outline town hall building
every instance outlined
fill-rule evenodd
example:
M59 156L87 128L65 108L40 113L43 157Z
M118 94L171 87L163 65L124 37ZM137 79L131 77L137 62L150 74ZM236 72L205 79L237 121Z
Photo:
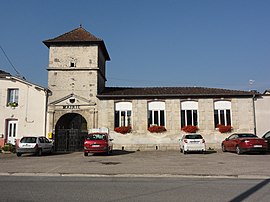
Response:
M110 133L114 140L114 148L143 150L152 149L173 149L178 148L179 138L193 126L205 139L208 147L215 148L219 147L222 140L233 132L255 132L254 98L256 92L200 87L110 87L106 86L106 62L111 60L103 40L95 36L83 28L79 27L62 35L42 42L49 48L48 79L48 88L50 93L48 97L47 128L49 136L55 140L56 151L72 151L83 150L83 140L91 128L109 128ZM127 133L115 132L116 128L128 129ZM155 127L163 131L151 130ZM226 131L219 130L222 125Z

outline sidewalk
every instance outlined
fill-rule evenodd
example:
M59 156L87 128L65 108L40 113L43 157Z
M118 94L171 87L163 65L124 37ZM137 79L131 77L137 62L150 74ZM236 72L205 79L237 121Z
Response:
M111 156L101 155L96 155L84 157L83 152L67 153L58 153L51 155L45 155L40 157L29 155L25 155L18 157L14 154L0 154L0 175L41 175L52 176L56 175L87 176L149 176L159 177L161 176L184 177L198 177L253 178L267 179L270 178L270 168L269 154L263 155L258 154L240 155L233 153L224 153L220 151L214 152L209 152L206 154L189 154L185 155L177 151L126 151L116 150Z

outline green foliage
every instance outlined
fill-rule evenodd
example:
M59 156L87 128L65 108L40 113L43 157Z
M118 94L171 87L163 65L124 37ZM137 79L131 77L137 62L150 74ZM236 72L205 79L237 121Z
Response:
M3 151L8 152L6 151L13 152L13 154L16 150L15 145L9 144L11 143L7 143L0 149Z

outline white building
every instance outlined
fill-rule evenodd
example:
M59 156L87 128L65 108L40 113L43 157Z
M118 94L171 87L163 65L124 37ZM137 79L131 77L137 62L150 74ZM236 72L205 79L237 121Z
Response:
M46 104L47 90L44 88L27 81L24 79L12 76L10 74L0 70L0 146L3 146L4 143L8 143L15 144L17 140L24 136L46 136Z
M261 96L257 96L256 99L255 105L256 127L256 131L258 136L261 137L267 132L270 131L270 91L268 90L266 90Z

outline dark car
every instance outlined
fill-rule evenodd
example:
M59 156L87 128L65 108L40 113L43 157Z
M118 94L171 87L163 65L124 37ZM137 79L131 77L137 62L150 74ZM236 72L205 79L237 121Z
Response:
M266 140L267 142L268 146L267 150L270 151L270 131L269 131L265 133L262 138Z
M223 152L230 151L238 153L236 154L241 154L245 152L258 152L265 153L267 150L267 142L265 139L261 138L260 138L254 134L250 133L236 133L231 135L222 142L222 150Z
M89 153L106 153L107 155L113 152L113 145L112 140L114 140L110 138L109 134L105 133L93 133L88 135L84 142L84 156L88 156Z

